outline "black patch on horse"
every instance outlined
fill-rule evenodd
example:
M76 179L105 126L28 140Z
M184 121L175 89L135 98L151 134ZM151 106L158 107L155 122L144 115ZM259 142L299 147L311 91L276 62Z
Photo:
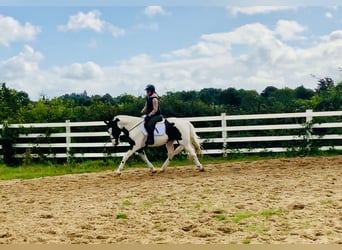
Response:
M104 121L107 126L107 129L111 128L112 130L112 135L115 141L115 146L119 144L119 141L118 140L121 133L121 129L118 127L117 123L119 120L118 118L114 119L116 120Z
M168 141L173 141L177 140L177 141L182 139L180 131L175 127L175 123L171 123L167 120L165 118L165 127L166 133L168 136Z
M130 149L132 149L135 145L136 144L134 140L131 139L129 135L129 131L124 127L122 128L122 132L125 134L120 136L120 140L124 142L128 142L130 145Z

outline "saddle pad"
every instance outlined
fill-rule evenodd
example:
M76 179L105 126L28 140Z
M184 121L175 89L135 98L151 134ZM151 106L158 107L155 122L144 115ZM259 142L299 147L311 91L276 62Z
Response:
M165 130L165 124L163 123L157 123L154 131L154 135L156 136L160 136L165 135L166 131ZM142 133L146 136L147 136L147 132L144 126L144 125L143 123L141 127Z

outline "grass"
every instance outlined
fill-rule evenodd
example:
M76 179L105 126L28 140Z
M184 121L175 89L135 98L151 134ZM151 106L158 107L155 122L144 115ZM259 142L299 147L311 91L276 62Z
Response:
M233 216L232 220L234 223L238 223L242 220L249 218L253 216L257 216L255 214L247 211L246 212L238 214L234 217Z
M36 163L29 165L24 165L12 167L0 164L0 180L21 179L27 179L43 177L50 176L56 176L68 174L76 174L94 172L98 172L107 170L111 170L115 169L117 165L109 162L105 163L102 161L88 161L80 163L66 163L62 164L44 163Z
M268 218L275 215L280 215L278 216L285 214L286 212L285 210L281 209L274 209L276 210L270 209L266 209L268 210L265 210L259 213L259 216L262 216Z
M129 206L133 204L133 203L127 200L126 200L121 204L124 206Z
M242 243L245 244L250 244L251 242L251 240L247 238L243 240Z
M218 221L222 221L226 220L226 216L222 214L217 215L216 217Z
M120 213L116 215L116 219L127 219L128 218L127 214L121 213Z
M58 163L50 162L42 162L32 163L29 165L7 166L0 163L0 180L21 179L29 179L50 176L56 176L68 174L75 174L86 173L99 172L109 170L116 170L118 166L121 159L118 158L113 160L90 160L75 162ZM145 164L141 161L134 158L126 163L125 169L132 168L145 168ZM186 159L186 157L182 156L178 159L174 159L169 166L183 166L187 165L192 164L192 161ZM203 163L218 163L223 162L228 160L220 159L213 160L207 159L203 159ZM163 162L161 161L153 162L156 167L161 166Z
M10 167L0 163L0 180L21 179L28 179L49 176L55 176L69 174L73 174L97 172L109 170L116 170L121 159L119 158L115 158L111 160L106 159L104 160L95 160L75 161L63 163L45 162L32 163L29 165L12 166ZM283 157L286 157L286 154L269 154L265 155L259 154L248 155L244 154L231 154L226 157L219 157L205 156L201 159L202 165L211 164L216 164L228 162L245 161L253 161L263 159L271 159ZM179 155L170 163L170 167L175 166L184 166L194 164L191 160L187 159L185 155ZM136 157L132 157L126 164L125 169L130 168L145 168L145 164L141 160ZM163 162L161 161L154 161L151 156L152 161L156 167L161 166ZM328 153L324 155L316 155L319 156L328 156L333 154Z
M232 222L237 223L238 223L243 220L246 219L253 217L263 217L267 219L272 216L276 215L280 216L286 213L286 211L282 209L267 209L258 213L254 213L247 211L240 213L236 215L232 218Z

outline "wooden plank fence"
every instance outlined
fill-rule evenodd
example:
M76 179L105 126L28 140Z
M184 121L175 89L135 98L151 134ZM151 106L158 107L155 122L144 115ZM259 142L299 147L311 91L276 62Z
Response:
M305 148L315 147L319 150L342 150L342 111L314 112L310 109L305 112L293 113L234 115L223 113L219 116L189 117L183 118L193 123L204 149L203 153L207 155L225 155L233 153L283 152L301 150ZM128 145L124 143L120 144L118 148L114 149L111 143L103 121L83 122L76 122L66 121L59 123L42 123L8 124L8 128L19 133L13 146L16 152L16 157L21 158L28 154L32 157L61 158L97 158L122 156ZM4 125L0 125L1 131ZM2 151L0 146L0 156Z

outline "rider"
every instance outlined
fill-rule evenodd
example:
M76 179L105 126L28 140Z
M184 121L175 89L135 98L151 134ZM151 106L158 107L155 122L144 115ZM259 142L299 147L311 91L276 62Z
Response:
M159 106L158 96L155 90L155 89L154 85L150 84L148 85L147 85L145 89L147 98L146 101L145 105L141 112L141 113L146 114L144 119L145 121L144 125L146 130L148 134L146 145L153 145L154 143L154 132L155 126L157 122L162 120L162 118Z

